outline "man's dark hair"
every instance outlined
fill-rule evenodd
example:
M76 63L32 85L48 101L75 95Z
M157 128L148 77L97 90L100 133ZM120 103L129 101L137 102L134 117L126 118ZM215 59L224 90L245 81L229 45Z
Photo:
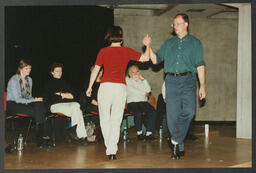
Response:
M179 16L181 16L185 22L189 24L189 18L187 14L183 13L178 13L174 18L174 19Z
M178 13L174 18L174 19L179 16L181 16L183 20L187 23L188 23L188 26L187 31L189 31L189 18L187 14L183 13Z
M55 68L60 67L63 69L64 67L62 63L56 63L56 62L52 64L49 66L49 69L50 73L54 71Z

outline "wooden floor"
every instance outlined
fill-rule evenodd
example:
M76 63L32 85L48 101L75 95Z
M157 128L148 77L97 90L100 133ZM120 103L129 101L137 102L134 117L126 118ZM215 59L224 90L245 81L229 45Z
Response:
M56 147L53 147L49 150L37 148L34 143L28 143L25 147L24 151L20 154L16 152L5 154L5 169L75 169L79 168L83 169L90 168L216 168L239 167L251 167L252 151L252 141L248 139L239 139L235 138L235 126L215 126L210 128L210 135L207 139L202 135L203 127L198 125L196 128L196 133L199 139L195 141L185 140L185 157L183 157L179 160L174 160L170 158L170 150L167 144L167 139L165 138L149 142L136 140L135 128L129 129L129 140L127 143L120 139L119 148L117 155L118 160L108 161L105 155L105 148L103 143L91 144L87 146L81 146L64 142L58 143Z

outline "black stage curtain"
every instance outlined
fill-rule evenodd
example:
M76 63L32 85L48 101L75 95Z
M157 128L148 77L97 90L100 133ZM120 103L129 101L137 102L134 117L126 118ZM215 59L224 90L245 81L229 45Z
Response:
M16 73L18 62L20 59L25 58L31 60L32 64L32 69L31 76L33 80L33 95L38 96L42 95L44 85L49 75L48 68L51 63L56 62L64 63L63 76L71 85L77 95L83 91L88 83L89 80L90 68L95 62L98 51L107 45L106 44L103 39L106 31L109 26L113 25L114 21L113 10L101 7L91 6L27 6L23 7L6 7L5 10L5 88L10 77Z

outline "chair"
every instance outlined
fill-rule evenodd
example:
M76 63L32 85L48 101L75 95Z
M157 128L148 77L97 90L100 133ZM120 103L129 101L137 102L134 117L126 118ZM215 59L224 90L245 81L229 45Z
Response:
M86 126L86 122L92 121L93 118L97 118L95 119L99 120L99 113L95 111L90 111L86 112L86 114L84 116L84 121Z
M26 135L24 139L24 144L26 144L30 129L31 129L32 121L32 117L29 116L25 114L20 113L8 114L6 113L7 103L7 92L5 92L4 95L4 103L5 119L8 120L13 120L12 123L12 128L14 136L14 141L15 139L16 134L15 133L14 120L21 118L28 118L29 120L29 125L27 129Z
M90 105L89 100L89 99L85 93L86 92L82 92L80 95L79 103L80 105L80 109L82 110L84 118L85 126L86 124L86 123L91 121L92 119L96 118L96 121L100 120L99 119L99 114L96 109L95 109Z
M70 117L68 117L64 114L59 112L54 112L56 113L50 113L50 115L46 118L50 119L51 123L51 133L52 145L55 146L56 146L56 128L55 130L56 123L56 119L59 118L68 118L69 122L70 120ZM68 123L70 124L72 122Z
M131 112L129 112L125 109L124 111L122 124L121 127L124 126L123 134L128 134L128 118L129 116L133 116L135 115ZM129 140L127 138L123 138L125 140Z
M95 127L93 135L96 135L96 138L94 142L98 142L103 140L103 137L100 125L99 114L100 113L93 109L91 111L89 107L88 106L85 114L84 117L85 126L87 126L88 123L93 122L95 125ZM88 137L87 140L89 142L93 142L89 140L90 139Z
M133 112L129 112L127 109L128 104L125 105L125 109L124 111L122 125L125 121L124 127L124 131L123 133L129 134L127 133L128 131L128 117L133 116L134 116L134 113ZM157 105L157 103L155 98L152 93L151 91L149 94L148 92L148 102L156 111ZM147 121L145 117L147 116L145 112L142 112L142 116L144 116L143 119L143 123L144 127L146 127Z
M68 118L65 114L58 112L54 112L56 113L49 113L51 114L47 117L51 119L52 134L51 132L52 144L54 146L56 146L56 132L55 125L56 119L62 117L62 118L66 117L70 120L69 121L72 119L69 117ZM84 121L86 126L86 122L88 122L92 120L93 118L98 118L95 121L98 121L99 118L98 117L98 112L94 111L86 111L86 112L84 116ZM71 126L71 121L70 123L68 128L72 127Z

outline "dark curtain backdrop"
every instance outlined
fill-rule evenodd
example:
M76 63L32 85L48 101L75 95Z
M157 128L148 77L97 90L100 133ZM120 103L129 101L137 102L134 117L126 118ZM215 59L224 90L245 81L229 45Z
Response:
M33 80L33 96L42 96L43 88L49 76L48 68L51 63L56 62L60 62L64 64L63 74L63 78L67 80L71 85L77 96L87 87L90 73L90 67L94 64L98 52L101 48L107 46L103 39L106 31L109 26L113 25L114 19L113 14L113 10L101 7L91 6L78 6L80 7L62 6L50 7L46 6L34 7L6 7L5 10L5 80L5 88L10 77L16 73L18 62L20 59L25 58L31 60L32 64L32 69L31 76Z

